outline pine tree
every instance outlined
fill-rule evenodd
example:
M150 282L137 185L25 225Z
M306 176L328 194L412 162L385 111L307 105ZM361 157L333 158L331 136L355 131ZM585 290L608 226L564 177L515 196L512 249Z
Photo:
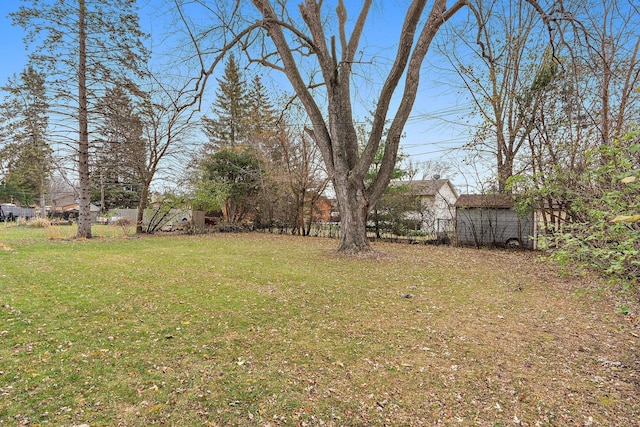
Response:
M247 84L234 57L232 55L226 63L224 77L218 80L219 86L212 109L216 117L203 119L203 127L210 140L199 160L199 171L194 179L196 188L196 199L201 203L210 207L221 206L228 221L236 221L249 210L258 213L257 221L261 215L271 219L270 211L276 206L289 206L284 200L289 200L288 188L283 179L283 172L287 170L284 157L282 140L288 138L283 121L278 114L268 92L258 75ZM230 179L224 170L228 167L244 171L242 181L247 182L246 176L251 176L250 185L238 185L230 186ZM249 171L245 171L247 159L253 159ZM240 175L234 175L232 179L239 179ZM230 187L233 191L227 192Z
M103 210L114 207L132 208L138 205L140 195L142 175L146 156L145 144L142 135L142 122L140 116L136 111L132 100L122 87L115 87L108 90L104 97L98 103L96 109L100 116L100 121L96 129L97 138L94 143L96 153L92 168L93 194L99 195ZM92 197L95 201L98 197Z
M43 75L35 71L32 67L28 67L20 75L20 79L10 79L7 85L1 89L8 93L1 107L4 118L0 148L0 163L5 186L18 190L19 194L12 195L24 204L32 204L36 196L40 198L41 206L44 206L44 197L50 172L52 168L52 151L47 141L48 119L47 109L49 105L44 85L45 80Z
M213 118L205 117L202 119L204 131L210 140L206 148L210 152L214 152L220 149L240 150L243 145L247 143L248 109L247 97L248 93L247 85L241 73L235 58L232 54L226 63L223 77L217 80L219 85L215 95L215 100L212 105Z
M135 91L135 81L141 74L141 63L146 60L147 53L141 41L144 35L140 30L135 2L128 0L58 0L54 2L46 0L31 0L29 7L23 6L11 16L14 23L24 28L27 33L26 44L38 42L30 59L30 63L34 68L46 71L48 88L51 98L57 102L53 107L56 117L61 119L59 128L66 131L58 135L61 143L72 149L72 154L77 166L79 185L79 198L78 237L90 238L91 234L89 153L91 148L89 134L95 130L95 120L93 107L102 94L110 87L119 85ZM74 119L77 124L74 130Z
M278 147L276 140L278 134L283 132L284 126L277 126L285 124L280 119L275 109L268 93L259 76L255 76L247 93L247 110L246 114L249 119L247 129L248 140L252 148L258 152L265 160L274 160L279 157L277 153Z

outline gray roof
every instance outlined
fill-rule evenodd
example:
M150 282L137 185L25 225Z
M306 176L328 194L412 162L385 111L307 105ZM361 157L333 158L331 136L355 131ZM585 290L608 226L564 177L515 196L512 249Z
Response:
M456 194L455 190L451 184L450 184L448 179L432 179L430 180L412 180L408 181L400 180L395 180L391 181L390 186L394 186L409 185L415 195L422 196L435 196L442 187L448 184L455 195Z

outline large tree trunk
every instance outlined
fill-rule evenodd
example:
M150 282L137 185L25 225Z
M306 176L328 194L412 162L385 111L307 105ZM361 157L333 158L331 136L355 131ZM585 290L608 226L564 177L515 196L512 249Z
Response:
M86 12L84 0L79 0L79 70L78 74L79 96L79 112L78 110L79 128L78 164L79 180L79 209L77 238L92 238L90 203L90 191L91 185L89 173L89 153L88 130L87 85L86 87L86 37L85 22Z
M321 11L322 2L306 0L298 7L308 32L302 42L317 59L326 96L319 104L309 88L319 86L316 81L311 85L303 79L292 48L271 2L267 0L251 0L264 18L260 24L275 45L283 65L281 69L287 76L312 123L308 130L321 152L329 175L333 182L341 216L341 237L338 250L344 254L371 251L366 231L369 206L381 197L391 178L396 162L402 132L416 98L422 63L432 41L441 25L467 5L466 1L458 0L447 10L447 0L435 0L425 23L423 14L427 0L413 0L408 7L402 28L395 59L381 88L364 148L358 139L352 108L351 88L354 84L352 70L353 64L358 63L359 43L373 0L365 0L355 21L347 19L346 3L341 0L337 4L338 36L327 37L324 30L329 28ZM384 144L384 154L379 171L371 184L365 190L364 179L381 144ZM390 113L391 100L404 77L404 91L395 115ZM349 38L347 28L352 22L353 27ZM328 111L324 113L321 108L325 103ZM389 117L393 117L387 130Z
M497 167L497 178L498 192L502 194L509 194L508 187L509 180L513 175L514 161L515 153L511 152L507 150L503 150L502 154L498 156Z
M340 241L338 251L343 253L352 254L371 251L371 247L366 232L366 226L368 217L369 205L365 195L364 182L361 180L356 180L345 177L335 177L333 181L340 212L340 220L341 230Z

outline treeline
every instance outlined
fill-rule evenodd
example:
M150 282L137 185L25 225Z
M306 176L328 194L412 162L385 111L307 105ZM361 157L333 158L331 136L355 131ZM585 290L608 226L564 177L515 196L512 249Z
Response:
M386 190L398 167L400 141L418 95L420 78L436 81L441 68L448 68L447 80L461 82L457 88L473 106L473 118L461 118L471 127L464 165L457 165L469 181L472 173L481 178L471 186L479 191L512 195L522 211L558 205L563 214L549 224L549 250L565 262L580 262L623 279L638 278L640 243L638 236L640 153L637 127L640 120L640 9L633 1L562 1L549 8L534 0L457 2L448 9L440 2L406 9L406 27L397 28L399 38L388 41L389 50L366 44L362 35L379 29L367 25L371 3L365 2L358 14L349 14L343 1L331 12L319 2L306 2L299 7L261 0L250 3L222 2L201 9L178 1L171 5L188 40L184 51L174 53L165 75L152 70L146 35L141 31L135 2L124 0L63 0L25 4L10 17L25 30L31 54L25 70L2 87L7 95L0 107L0 171L5 199L44 204L56 193L69 192L80 200L79 237L92 237L88 203L94 202L104 210L113 207L137 207L140 216L152 199L152 182L173 182L170 190L199 208L220 213L226 223L291 224L301 233L328 209L338 208L344 230L338 249L350 253L370 250L365 230L374 212L391 212L393 196ZM281 73L295 93L281 92L287 99L275 100L255 70ZM211 106L203 105L206 84L224 65ZM442 57L438 67L424 60L438 48ZM331 184L337 207L322 199L324 191ZM196 25L188 16L201 11L202 25ZM356 105L366 111L366 119L357 118ZM242 54L242 65L231 53ZM200 121L198 106L206 111ZM341 37L324 32L329 28Z
M208 142L191 158L189 180L193 207L213 213L219 211L225 222L231 224L251 223L258 228L286 224L301 234L307 234L311 223L329 215L332 206L323 194L329 181L316 148L300 126L290 126L290 122L301 120L295 105L289 105L289 109L276 108L259 76L253 77L249 82L242 73L235 58L232 54L225 64L224 75L218 79L218 86L209 114L202 118L201 125Z

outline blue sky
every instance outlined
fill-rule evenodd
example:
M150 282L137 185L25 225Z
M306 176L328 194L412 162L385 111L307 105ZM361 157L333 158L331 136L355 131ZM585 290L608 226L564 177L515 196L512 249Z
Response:
M23 69L27 59L27 56L22 38L24 33L21 28L15 27L11 25L11 21L7 16L9 13L17 10L21 3L19 0L2 0L0 3L0 38L1 42L0 51L0 82L3 86L13 74L19 74Z
M460 151L450 150L461 145L467 140L466 128L456 125L460 120L459 116L469 108L463 96L452 91L452 86L442 82L441 77L424 76L414 110L406 128L406 137L403 141L403 150L414 161L442 158L444 160L461 155ZM9 77L22 71L26 63L27 57L22 38L24 34L21 28L12 26L11 21L7 16L11 12L16 11L22 3L20 0L0 0L0 39L2 39L0 69L0 84L4 85ZM372 16L371 27L376 29L394 22L401 22L402 17L397 14L406 10L406 0L386 0L379 3ZM378 42L389 44L388 28L383 32L376 32L367 36L366 43L376 46ZM148 14L157 14L157 9L146 7L141 11L141 20L143 24L152 22L153 18ZM153 5L157 0L142 0L139 4ZM437 60L431 53L427 61ZM154 25L150 31L162 26Z

